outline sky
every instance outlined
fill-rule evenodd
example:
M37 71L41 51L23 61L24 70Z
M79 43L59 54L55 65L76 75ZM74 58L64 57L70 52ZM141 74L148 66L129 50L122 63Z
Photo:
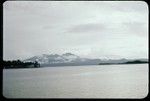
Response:
M63 54L69 52L80 56L89 58L112 59L126 58L130 59L137 58L148 58L148 12L149 14L147 2L141 1L7 1L3 3L3 59L6 60L21 59L21 60L29 58L33 56L44 54Z

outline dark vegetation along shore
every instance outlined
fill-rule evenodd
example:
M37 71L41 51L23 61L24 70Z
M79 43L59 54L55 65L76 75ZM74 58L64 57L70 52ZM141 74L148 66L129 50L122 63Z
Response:
M3 61L3 68L10 69L16 68L14 69L19 68L35 68L40 67L40 65L37 61L33 62L23 62L19 60L15 60L11 61Z
M150 63L148 61L144 61L136 60L132 60L134 61L129 61L121 63L99 63L99 65L111 65L116 64L114 65L121 64L141 64Z

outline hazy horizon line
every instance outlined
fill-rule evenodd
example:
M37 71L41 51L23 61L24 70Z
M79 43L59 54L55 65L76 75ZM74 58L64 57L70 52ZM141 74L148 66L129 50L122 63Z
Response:
M117 60L126 59L131 60L129 59L133 60L144 59L150 59L147 57L140 57L134 58L136 57L131 58L130 56L130 58L124 57L120 57L116 58L112 57L105 56L107 57L103 56L98 58L96 57L90 58L92 57L85 57L77 55L74 53L69 52L65 52L63 53L59 54L61 53L51 53L47 54L45 53L37 55L31 56L26 58L22 58L21 60L21 58L11 59L4 59L4 56L3 59L5 61L10 61L15 60L19 60L23 61L30 58L37 56L40 56L38 57L45 55L60 55L60 56L68 53L71 54L76 55L74 56L79 56L81 58L96 59L107 60Z

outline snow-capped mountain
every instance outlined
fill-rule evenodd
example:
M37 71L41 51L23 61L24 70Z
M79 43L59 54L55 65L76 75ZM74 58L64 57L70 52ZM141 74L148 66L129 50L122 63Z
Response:
M61 55L55 54L49 54L51 55L44 54L37 56L32 57L28 59L24 60L24 62L32 62L36 61L41 64L53 64L64 63L68 63L83 62L89 60L85 58L80 58L80 57L71 53L66 53Z
M119 60L109 59L105 60L99 59L95 59L83 58L78 56L71 53L66 53L61 55L55 54L44 54L37 56L32 57L28 59L24 60L24 62L34 62L36 61L42 65L40 66L75 66L79 65L77 66L82 65L96 65L100 63L122 63L126 62L130 60L133 60L131 59L117 59ZM148 59L140 59L138 60L144 61L148 61Z

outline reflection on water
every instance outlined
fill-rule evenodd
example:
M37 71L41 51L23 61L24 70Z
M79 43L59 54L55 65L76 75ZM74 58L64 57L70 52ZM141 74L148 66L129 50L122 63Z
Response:
M82 66L58 67L37 68L27 69L4 69L3 72L3 95L8 98L142 98L147 96L148 90L148 64L135 64L137 65L131 64L133 65L108 65L86 66Z

